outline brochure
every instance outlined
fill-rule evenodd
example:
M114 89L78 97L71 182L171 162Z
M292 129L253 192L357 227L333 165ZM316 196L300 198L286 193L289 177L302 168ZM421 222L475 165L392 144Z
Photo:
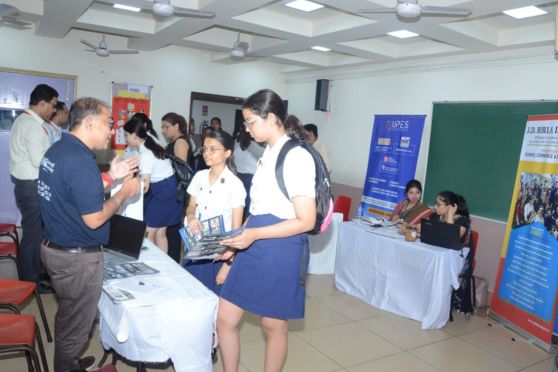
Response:
M120 279L125 278L142 275L150 275L158 273L159 271L146 264L143 262L134 262L130 263L124 263L111 266L104 266L104 280Z
M200 222L204 228L200 234L194 234L191 229L187 226L179 230L179 232L185 244L185 258L192 260L209 259L213 259L219 256L227 247L220 244L221 240L241 234L245 227L240 227L236 229L226 232L224 228L223 216L220 215Z
M113 303L119 303L125 301L134 299L134 296L129 292L123 289L122 289L109 285L105 286L103 286L103 290L109 297Z

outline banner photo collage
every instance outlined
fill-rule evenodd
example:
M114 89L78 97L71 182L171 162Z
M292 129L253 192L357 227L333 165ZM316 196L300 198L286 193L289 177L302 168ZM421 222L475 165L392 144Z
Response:
M555 331L556 298L558 286L558 115L530 116L527 122L508 220L500 261L492 304L492 311L548 345L552 344L552 335Z
M135 113L145 113L149 118L151 106L151 95L152 87L144 85L136 85L124 83L112 83L112 112L114 123L115 134L112 138L112 148L116 150L121 150L125 149L126 145L123 126Z

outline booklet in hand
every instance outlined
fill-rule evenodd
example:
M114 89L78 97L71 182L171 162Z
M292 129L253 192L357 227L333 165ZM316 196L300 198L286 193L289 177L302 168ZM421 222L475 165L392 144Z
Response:
M194 234L188 226L180 229L179 232L185 244L185 258L192 260L213 259L221 255L227 247L219 243L223 240L241 234L245 227L240 227L236 229L226 232L224 228L223 216L220 215L201 222L203 227L201 234Z

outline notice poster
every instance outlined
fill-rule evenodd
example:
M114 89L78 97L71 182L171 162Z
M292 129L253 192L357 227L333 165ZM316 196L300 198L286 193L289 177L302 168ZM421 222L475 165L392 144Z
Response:
M545 344L551 345L556 309L556 297L558 286L558 115L546 115L542 116L530 116L527 122L505 236L499 266L491 310L495 313L538 339Z
M363 189L363 193L358 213L359 217L381 216L385 217L389 216L399 201L405 197L404 192L406 183L415 177L415 172L424 124L425 115L375 115L373 131L370 148L367 172Z
M112 112L115 134L112 138L112 149L121 150L125 149L126 145L123 126L135 113L144 113L150 117L151 99L151 87L149 86L127 84L125 83L112 83Z

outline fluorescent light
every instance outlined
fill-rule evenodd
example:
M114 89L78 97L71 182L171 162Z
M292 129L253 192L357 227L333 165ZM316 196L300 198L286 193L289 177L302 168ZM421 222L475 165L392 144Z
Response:
M297 1L292 1L284 5L302 11L309 12L319 9L323 7L323 5L315 3L311 1L303 0L295 0Z
M113 6L114 8L131 11L136 12L142 11L141 10L141 8L134 7L126 5L115 3Z
M513 9L503 11L503 13L516 19L521 19L536 16L547 14L547 12L537 7L533 6L529 6L525 7Z
M323 52L328 52L332 50L329 48L318 46L314 46L312 47L311 48L311 49Z
M394 37L401 38L401 39L419 36L419 34L406 30L397 30L399 31L388 32L387 34Z

